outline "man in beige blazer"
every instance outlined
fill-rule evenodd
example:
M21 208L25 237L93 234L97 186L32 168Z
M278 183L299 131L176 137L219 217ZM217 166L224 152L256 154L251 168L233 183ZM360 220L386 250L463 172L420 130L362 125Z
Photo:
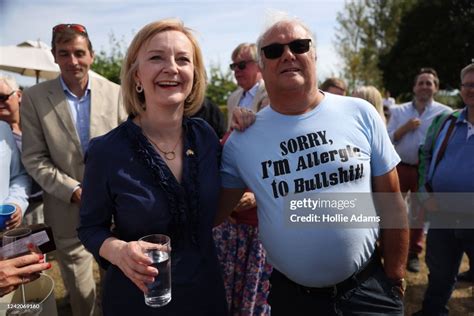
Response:
M56 63L60 66L61 74L58 78L38 84L25 91L22 98L21 117L23 133L23 149L22 160L28 172L40 185L44 191L44 212L45 222L52 227L57 248L56 254L65 285L70 295L71 307L75 316L94 315L100 313L96 308L96 290L92 270L93 255L86 251L77 237L76 229L79 223L79 209L82 191L81 186L84 169L84 155L90 139L105 134L125 119L125 113L121 106L119 86L105 79L90 77L88 72L94 60L94 54L85 27L75 24L62 24L53 28L52 50Z
M235 48L231 56L233 62L230 66L231 70L233 70L239 88L230 95L227 102L228 128L229 130L233 111L236 107L242 107L251 110L256 113L263 107L268 105L268 99L261 73L257 61L257 49L255 44L251 43L242 43Z

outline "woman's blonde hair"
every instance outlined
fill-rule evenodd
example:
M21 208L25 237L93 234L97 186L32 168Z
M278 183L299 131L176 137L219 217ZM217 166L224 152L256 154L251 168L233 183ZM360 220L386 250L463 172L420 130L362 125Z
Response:
M383 109L383 99L381 94L377 88L373 86L362 86L360 87L359 87L353 91L352 96L364 99L373 105L382 118L385 123L386 121Z
M121 75L121 83L123 98L123 103L128 114L135 116L141 113L145 110L145 99L144 94L136 92L136 72L138 68L137 56L141 48L152 38L159 33L169 31L177 31L182 33L188 38L192 45L193 51L194 77L191 92L187 97L184 104L184 116L190 116L199 111L204 99L206 87L206 74L202 54L197 40L193 34L191 29L185 27L181 20L175 19L166 19L146 24L136 35L129 46L122 66Z

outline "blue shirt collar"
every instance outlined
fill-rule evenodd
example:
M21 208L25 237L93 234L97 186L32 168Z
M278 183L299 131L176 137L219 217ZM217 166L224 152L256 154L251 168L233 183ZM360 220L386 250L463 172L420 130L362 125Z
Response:
M467 122L467 112L468 110L467 106L461 110L459 115L456 121L456 123L462 123Z
M63 76L59 76L60 80L60 83L64 92L70 96L77 99L78 98L69 88L64 81L62 77ZM83 97L89 96L91 88L91 83L90 76L87 84L86 91Z

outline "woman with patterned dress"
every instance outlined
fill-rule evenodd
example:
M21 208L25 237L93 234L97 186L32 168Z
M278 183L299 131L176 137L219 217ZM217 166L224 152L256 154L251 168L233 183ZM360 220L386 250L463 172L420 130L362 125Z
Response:
M221 224L213 229L213 233L219 260L222 268L227 301L230 315L235 316L251 316L255 315L262 316L270 315L270 307L267 301L270 285L269 280L273 267L267 263L265 251L258 237L258 223L256 203L254 194L248 190L242 197L230 217ZM223 144L231 133L227 133L222 140Z

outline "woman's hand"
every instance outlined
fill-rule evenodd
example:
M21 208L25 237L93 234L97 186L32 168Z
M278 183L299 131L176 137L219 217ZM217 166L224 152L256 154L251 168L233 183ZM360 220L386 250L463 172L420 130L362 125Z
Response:
M242 132L250 126L255 122L256 116L254 112L248 109L241 107L237 107L233 110L232 115L232 117L230 127L237 130Z
M145 283L154 283L154 279L159 273L157 269L151 266L152 260L145 254L137 241L126 242L115 238L107 238L104 242L100 249L100 255L115 265L119 267L122 272L141 290L145 293L149 292Z
M50 263L44 263L44 255L40 254L28 254L16 258L0 260L0 297L1 297L15 290L19 285L28 283L39 278L41 271L52 268Z

